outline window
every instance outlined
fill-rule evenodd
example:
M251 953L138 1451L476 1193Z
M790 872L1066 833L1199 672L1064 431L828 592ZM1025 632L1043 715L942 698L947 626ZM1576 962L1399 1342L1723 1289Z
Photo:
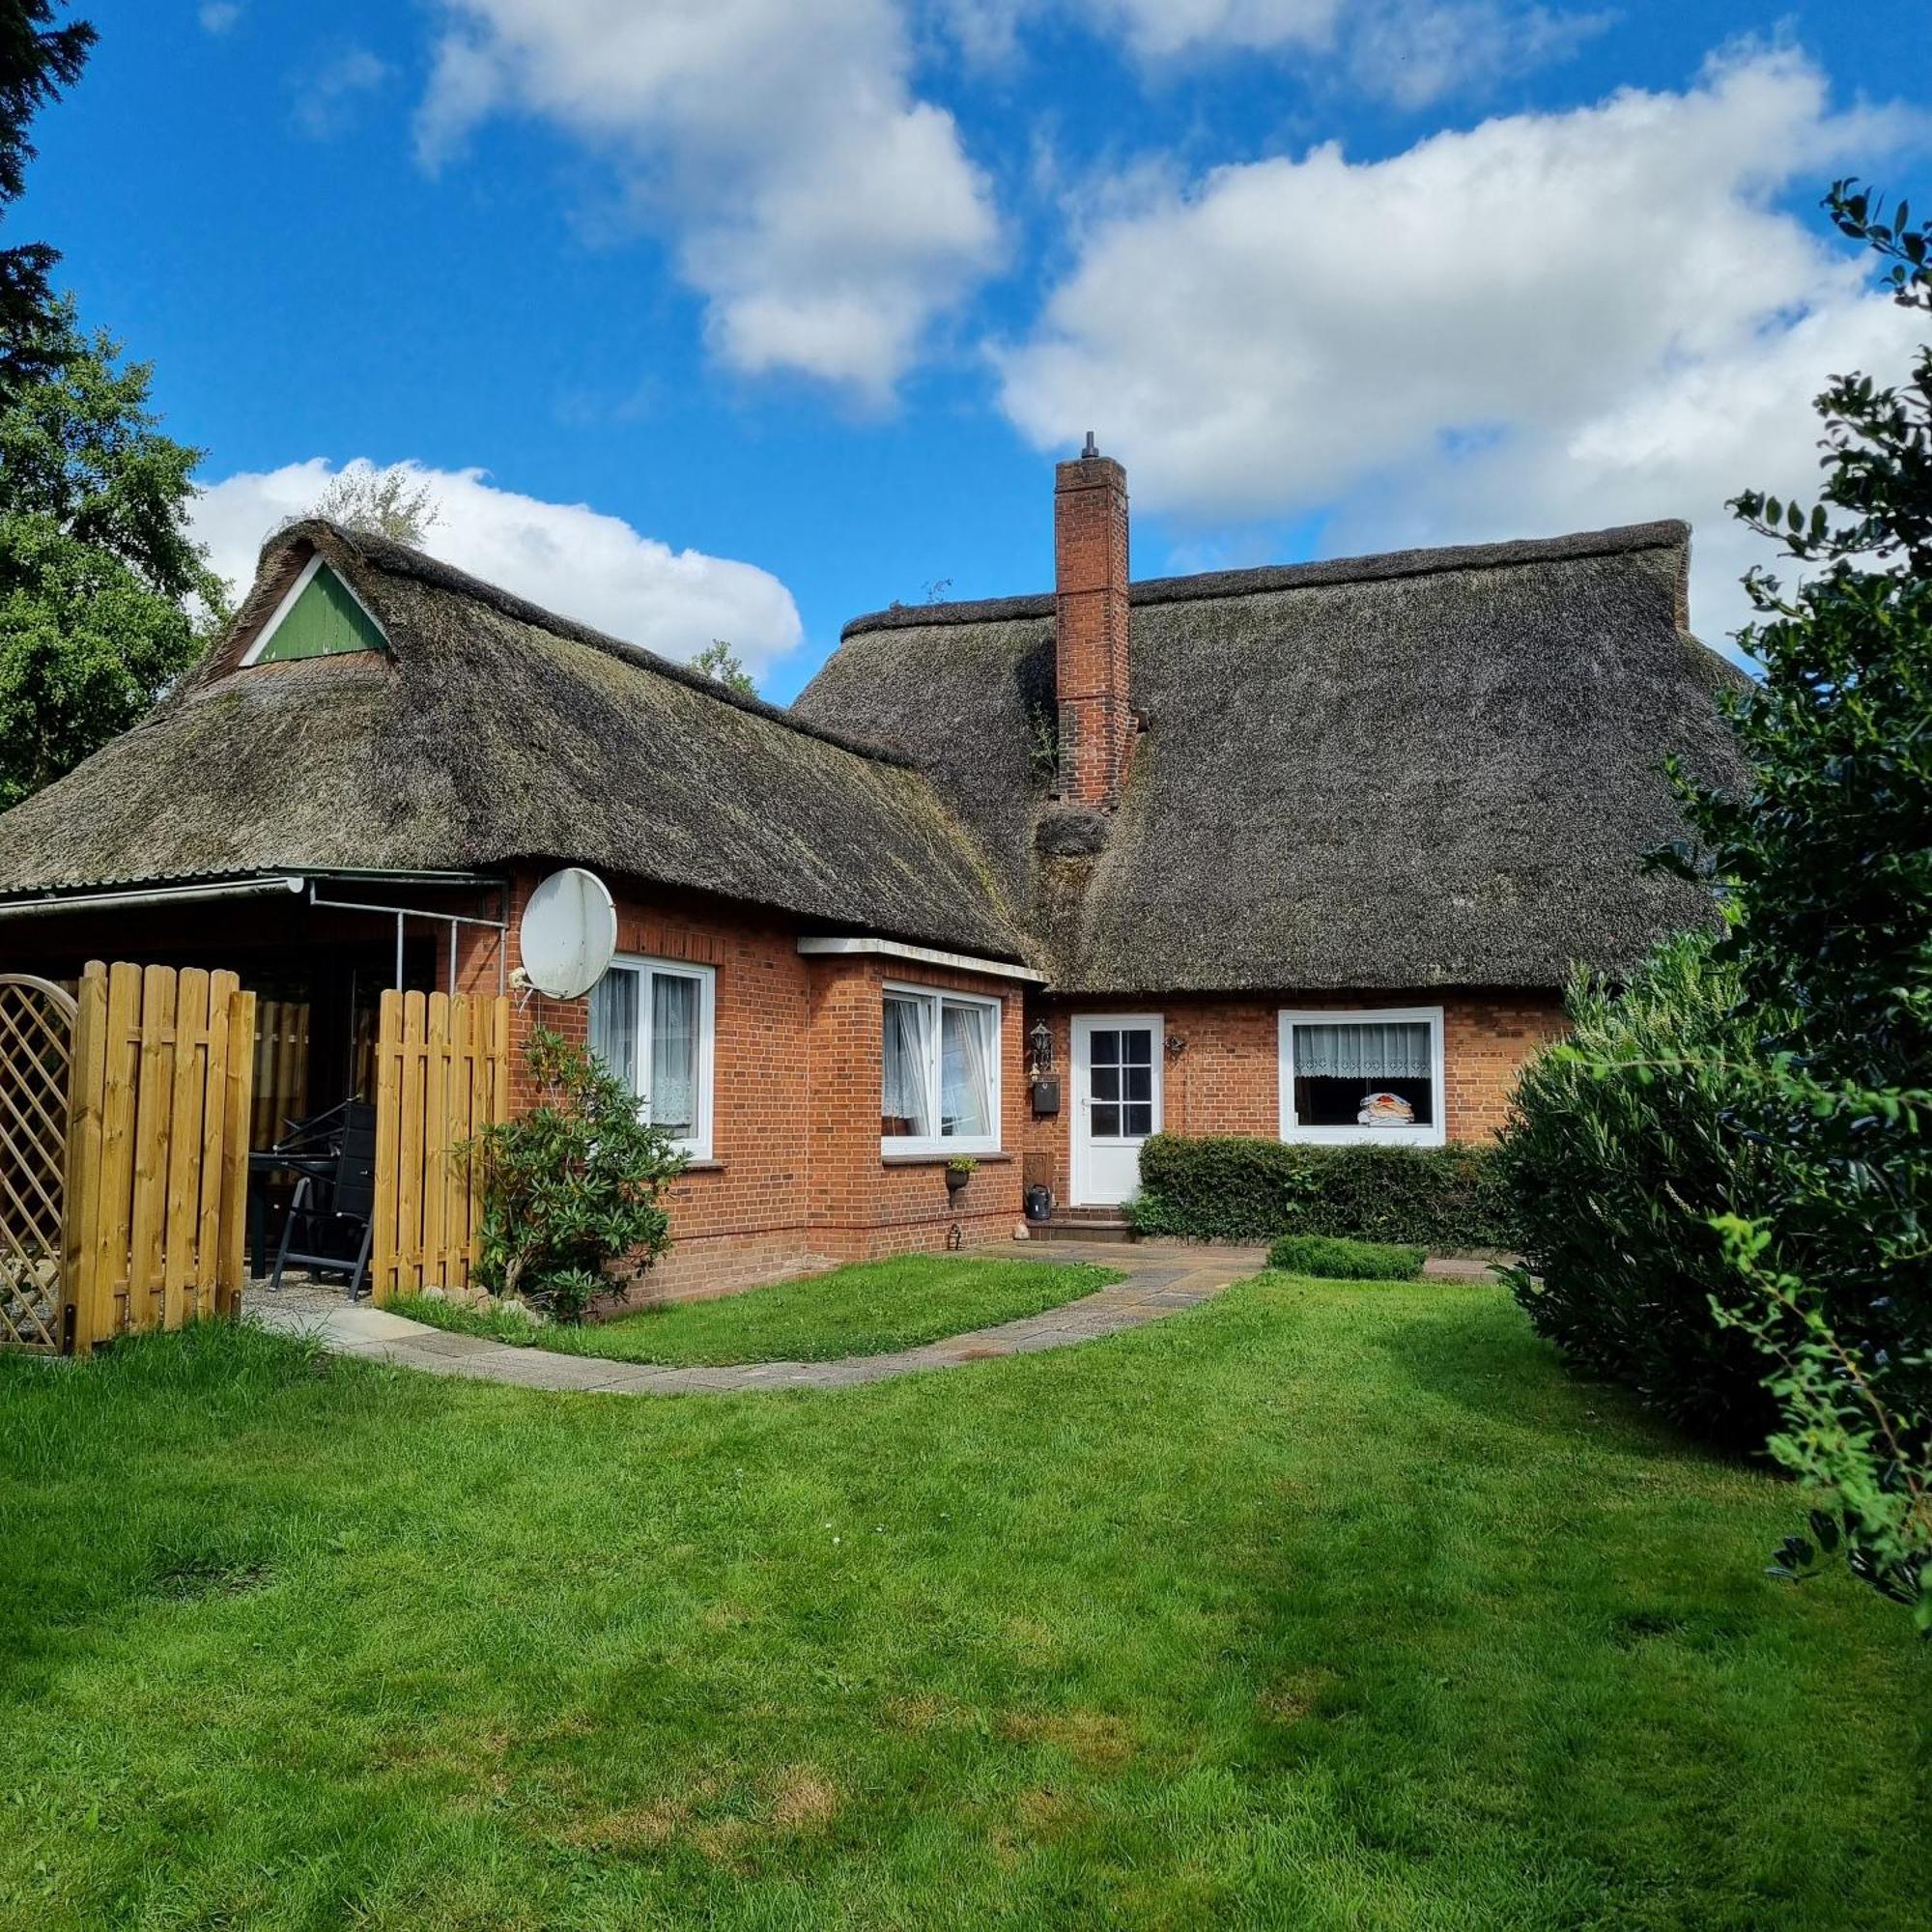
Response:
M1280 1016L1280 1131L1282 1140L1321 1143L1373 1142L1432 1146L1444 1144L1441 1008L1361 1011L1283 1011Z
M589 995L589 1046L612 1072L630 1084L647 1120L665 1129L687 1154L699 1159L710 1158L712 1132L712 1079L715 971L708 966L619 957Z
M1091 1103L1089 1131L1094 1139L1145 1139L1154 1132L1154 1086L1153 1042L1156 1029L1147 1026L1094 1028L1088 1034L1088 1075Z
M883 1002L881 1140L885 1153L995 1151L999 1143L999 1002L905 987L889 987Z

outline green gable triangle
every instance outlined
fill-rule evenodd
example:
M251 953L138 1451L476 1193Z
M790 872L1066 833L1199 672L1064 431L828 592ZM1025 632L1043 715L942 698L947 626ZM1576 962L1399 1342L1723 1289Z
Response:
M264 642L255 661L261 663L301 659L332 654L386 650L386 641L382 632L332 568L325 564L318 569Z

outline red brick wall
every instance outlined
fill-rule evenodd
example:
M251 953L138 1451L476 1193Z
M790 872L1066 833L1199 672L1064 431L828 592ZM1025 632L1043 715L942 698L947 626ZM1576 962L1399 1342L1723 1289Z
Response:
M652 1268L626 1276L631 1299L652 1300L714 1294L846 1261L918 1249L943 1249L955 1222L967 1243L1009 1236L1020 1212L1018 1143L1025 1112L1018 983L871 955L802 956L795 925L694 897L617 892L619 952L707 964L715 969L712 1158L689 1168L669 1193L673 1248ZM961 1197L948 1196L942 1156L906 1164L882 1156L879 1130L884 984L888 980L1000 997L1004 1156L986 1157ZM512 995L513 1052L541 1025L582 1042L587 1037L587 1003ZM515 924L536 876L519 879L512 909L512 967ZM473 969L494 987L495 958L478 945Z
M1500 1128L1518 1071L1539 1047L1565 1031L1559 994L1506 990L1437 992L1396 991L1358 996L1287 995L1265 999L1145 998L1079 1010L1162 1011L1167 1034L1184 1044L1164 1060L1164 1127L1171 1133L1275 1137L1279 1130L1278 1040L1281 1009L1440 1006L1444 1010L1445 1130L1452 1141L1487 1141ZM1070 1009L1052 1005L1044 1012L1054 1036L1054 1066L1062 1081L1062 1112L1055 1120L1027 1122L1024 1147L1041 1164L1051 1158L1056 1200L1068 1201L1071 1106Z
M1118 462L1099 457L1058 465L1055 497L1056 639L1060 796L1072 803L1109 807L1117 802L1135 729L1128 687L1128 514L1124 473Z

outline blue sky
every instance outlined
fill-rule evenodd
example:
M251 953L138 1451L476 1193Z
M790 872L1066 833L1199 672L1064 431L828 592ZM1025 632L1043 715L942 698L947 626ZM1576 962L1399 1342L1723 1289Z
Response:
M1919 0L1862 5L1854 44L1832 33L1841 8L1430 0L443 0L313 8L278 0L94 0L101 43L77 91L37 124L40 156L14 230L54 242L84 313L150 359L170 430L206 449L204 530L225 569L349 461L422 465L445 504L430 547L572 613L679 656L729 635L781 700L797 691L850 615L895 599L1005 594L1049 586L1051 462L1090 428L1129 466L1136 575L1686 515L1698 526L1694 620L1715 639L1739 618L1730 583L1754 552L1725 526L1722 497L1747 483L1804 487L1813 434L1804 402L1831 368L1897 366L1907 336L1815 213L1821 185L1848 171L1924 191L1932 15Z

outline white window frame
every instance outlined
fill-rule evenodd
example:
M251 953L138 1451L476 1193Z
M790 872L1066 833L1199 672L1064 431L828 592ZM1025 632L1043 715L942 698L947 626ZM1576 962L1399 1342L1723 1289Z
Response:
M1438 1148L1446 1143L1447 1094L1444 1073L1444 1009L1439 1007L1364 1009L1282 1009L1279 1014L1278 1054L1279 1137L1284 1142L1314 1144L1371 1144ZM1357 1124L1329 1126L1303 1125L1296 1120L1294 1108L1293 1028L1298 1025L1385 1024L1426 1022L1430 1027L1431 1078L1434 1092L1433 1122L1427 1124L1378 1127Z
M990 1134L981 1136L935 1135L920 1136L880 1136L881 1156L918 1157L994 1153L1002 1151L1002 1068L1004 1031L1003 1002L999 998L961 993L947 988L888 980L882 984L880 1008L880 1036L883 1042L885 998L915 998L933 1007L927 1037L926 1074L929 1116L936 1122L940 1121L942 1033L942 1009L945 1005L981 1009L992 1014L992 1038L988 1064ZM881 1068L881 1113L883 1109L883 1045Z
M326 561L321 552L312 554L241 660L238 668L253 667L260 659L263 652ZM381 638L385 648L389 647L386 631L345 575L338 571L334 575Z
M676 977L696 980L699 986L696 1053L696 1105L694 1134L675 1139L672 1144L692 1160L710 1160L713 1147L713 1075L715 1057L716 967L680 960L620 953L613 956L609 973L627 972L640 977L634 1065L629 1068L614 1067L610 1069L628 1082L647 1122L651 1116L647 1081L651 1030L651 980L654 976Z

